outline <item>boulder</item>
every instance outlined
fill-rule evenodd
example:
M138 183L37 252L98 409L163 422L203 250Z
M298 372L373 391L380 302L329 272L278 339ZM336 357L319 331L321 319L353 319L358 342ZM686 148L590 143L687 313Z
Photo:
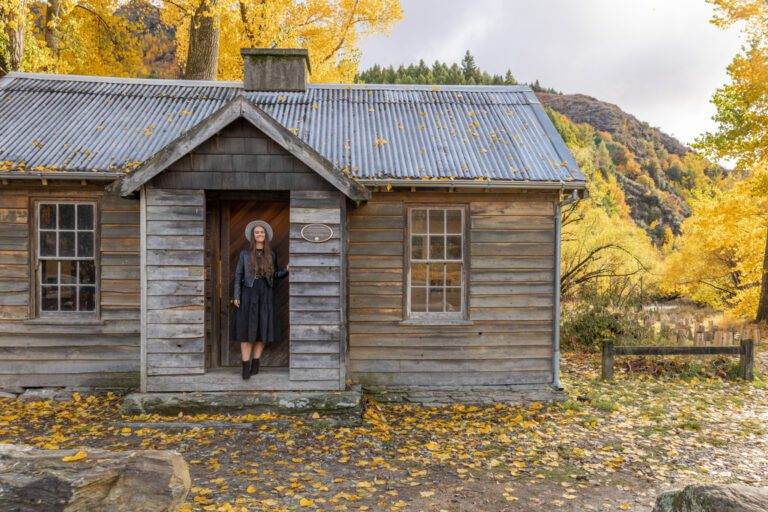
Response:
M681 490L666 492L659 496L652 512L763 512L768 511L768 487L752 487L744 485L690 485Z
M42 450L29 446L0 444L0 510L24 512L42 511L49 512L156 512L175 511L185 500L191 484L188 466L179 453L169 451L143 450L115 452L88 448L69 450Z

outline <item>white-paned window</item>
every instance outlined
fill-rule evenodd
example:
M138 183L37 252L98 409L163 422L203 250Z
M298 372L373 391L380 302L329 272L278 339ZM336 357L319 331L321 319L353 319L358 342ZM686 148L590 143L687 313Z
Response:
M96 204L88 202L60 202L40 202L37 206L37 235L39 310L42 314L54 312L93 312L96 308L97 287L96 282L96 238L95 234Z
M407 310L409 318L440 319L462 319L466 310L465 299L465 268L466 264L465 245L465 219L466 213L464 207L452 207L421 206L408 208L409 243L408 248Z

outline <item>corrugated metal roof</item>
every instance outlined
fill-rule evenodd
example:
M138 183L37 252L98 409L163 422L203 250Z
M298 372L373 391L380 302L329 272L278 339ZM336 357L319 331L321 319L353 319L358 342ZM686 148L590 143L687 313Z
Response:
M244 92L239 83L85 77L12 73L0 80L0 170L24 170L28 172L123 172L134 168L238 95L244 95L341 169L349 169L357 178L369 180L439 178L456 179L483 179L529 182L564 182L576 186L586 180L530 88L523 86L431 86L310 84L305 92Z

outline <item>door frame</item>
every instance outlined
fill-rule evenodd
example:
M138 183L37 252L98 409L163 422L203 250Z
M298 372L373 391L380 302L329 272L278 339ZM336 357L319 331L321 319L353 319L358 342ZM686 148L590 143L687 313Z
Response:
M229 338L231 308L229 296L229 284L232 271L229 260L230 230L230 220L231 214L230 205L231 201L278 202L284 203L290 209L290 192L228 191L206 191L206 267L208 274L206 278L206 300L205 323L206 368L231 367L228 363L231 357Z

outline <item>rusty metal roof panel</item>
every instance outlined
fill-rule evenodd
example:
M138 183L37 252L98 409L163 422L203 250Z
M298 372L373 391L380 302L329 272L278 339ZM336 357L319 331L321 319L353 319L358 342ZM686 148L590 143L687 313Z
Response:
M0 80L0 171L53 172L123 172L131 170L202 121L237 95L244 95L339 168L349 170L355 177L366 180L441 179L563 183L582 186L586 180L532 91L527 86L435 86L311 84L305 92L245 92L239 83L67 76L12 73Z

